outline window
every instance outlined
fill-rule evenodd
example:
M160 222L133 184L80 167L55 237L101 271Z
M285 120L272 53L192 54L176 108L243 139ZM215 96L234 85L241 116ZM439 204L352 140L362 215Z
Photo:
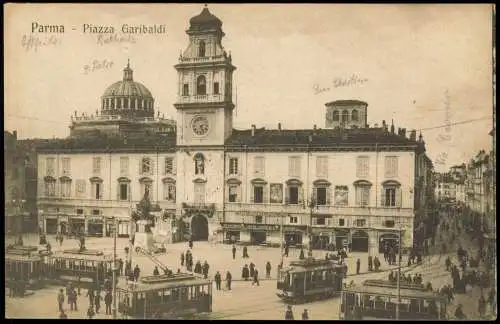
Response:
M151 175L152 173L152 161L150 158L144 157L141 161L141 166L140 173L144 175Z
M387 220L384 222L384 226L389 228L393 228L395 225L395 221L393 220Z
M195 183L194 186L194 202L197 203L204 203L205 199L205 183Z
M83 209L76 209L76 214L79 215L83 215L84 213Z
M199 57L205 57L206 47L206 45L204 41L202 39L199 43L199 53L198 51Z
M136 106L136 98L131 98L131 109L134 110L135 110Z
M119 200L125 201L129 199L129 184L127 183L120 183L119 186Z
M347 110L343 110L342 113L342 122L347 122L349 119L349 112Z
M116 99L117 105L117 109L121 109L121 106L122 98L118 98Z
M124 176L128 175L129 169L129 158L127 157L120 157L120 175Z
M263 176L264 174L265 166L265 162L264 157L255 157L254 160L254 173Z
M183 84L182 93L183 96L189 96L189 84Z
M342 219L342 218L338 220L339 226L345 226L345 219Z
M236 158L230 158L229 163L229 174L233 175L237 175L238 173L238 159Z
M197 95L206 95L206 81L205 76L201 75L197 77Z
M93 160L93 174L98 175L96 174L100 174L101 170L101 158L99 157L94 157Z
M395 207L396 205L396 194L397 188L395 187L385 187L383 193L384 198L383 205L383 206L388 207Z
M325 225L326 223L326 218L323 216L318 216L316 219L316 224L319 225Z
M229 192L228 201L231 202L237 202L238 194L238 192L239 186L235 185L231 185L230 187L229 185Z
M364 219L357 219L355 223L356 225L356 227L365 227L366 225L366 220Z
M154 198L153 197L153 190L152 181L147 181L147 180L141 182L141 197L147 196L150 199Z
M198 175L204 175L204 165L205 160L203 155L199 153L197 154L196 154L194 162L195 162L195 174Z
M165 175L170 175L174 174L174 162L172 157L165 157L165 161L164 172Z
M76 195L78 198L82 198L85 197L86 189L86 181L84 180L76 180L75 187L76 185Z
M300 157L290 157L289 160L289 176L292 177L300 177L301 168L300 161L301 163Z
M319 157L319 155L316 159L316 176L319 178L327 178L328 176L328 157L324 156Z
M299 203L299 187L297 186L289 186L287 187L288 193L287 201L289 205L290 204L295 205Z
M213 87L213 93L215 94L219 94L219 84L218 82L214 82Z
M335 189L335 205L338 206L348 206L348 187L346 186L336 186Z
M385 176L386 178L397 177L398 175L398 157L394 156L389 156L385 157Z
M364 207L369 205L369 198L370 190L370 186L366 186L362 185L364 186L356 186L356 206Z
M292 224L297 224L298 222L298 217L294 216L290 216L292 217L289 217L289 223Z
M55 174L55 158L47 158L46 161L46 176L54 176Z
M253 189L254 191L254 203L263 203L264 201L263 197L264 191L264 190L263 186L259 185L254 185Z
M352 109L351 115L351 119L354 121L358 121L359 117L358 115L358 111L354 109L353 111Z
M356 160L356 174L357 178L365 178L369 176L369 157L365 156L358 156Z
M124 109L128 109L128 98L124 98Z
M98 200L102 199L103 197L103 186L102 182L97 181L92 183L92 197Z
M65 179L66 180L61 180L61 197L65 197L67 198L71 196L71 180Z
M339 112L338 110L334 110L332 114L332 120L335 121L339 121Z
M315 188L316 192L316 205L321 205L319 206L327 205L327 188L325 187L317 187L319 188Z
M65 175L69 175L70 173L70 158L62 158L62 174Z
M172 202L175 202L176 198L176 187L175 183L165 183L164 186L164 200Z
M260 224L263 223L263 217L262 215L259 215L255 216L255 219L256 223Z
M99 209L95 209L93 210L92 211L92 215L97 216L99 216L101 213Z
M56 187L56 183L55 179L46 179L44 185L45 196L48 197L55 197L55 193L56 193L55 189Z

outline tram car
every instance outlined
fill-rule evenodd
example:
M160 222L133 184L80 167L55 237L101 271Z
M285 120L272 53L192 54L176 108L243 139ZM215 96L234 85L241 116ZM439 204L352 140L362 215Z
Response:
M290 262L290 266L283 268L278 271L277 289L277 296L283 300L290 303L301 303L319 299L329 298L339 294L342 288L343 280L346 276L347 272L347 266L331 260L319 260L312 258L294 261Z
M62 252L52 254L48 257L48 261L46 265L46 271L47 277L60 282L70 282L77 283L80 288L94 288L103 286L106 279L112 278L112 270L113 260L112 255L104 254L102 251L92 250L79 251L75 250L67 250Z
M383 319L390 320L446 320L446 310L447 302L446 298L434 292L406 285L400 285L399 294L398 293L398 287L389 282L381 288L380 283L375 283L372 281L366 281L361 285L355 285L342 289L339 320L379 320ZM398 302L398 294L400 299L399 308L399 318L396 318L396 305Z
M10 245L5 251L5 273L6 285L11 286L15 280L24 282L27 288L33 289L40 288L43 284L44 279L43 258L44 257L39 254L38 247L34 246L16 246Z
M187 319L197 315L209 313L212 311L212 283L210 280L201 278L191 274L183 273L175 273L177 274L142 277L138 282L132 282L123 277L120 277L116 288L118 305L118 311L124 318L147 319Z

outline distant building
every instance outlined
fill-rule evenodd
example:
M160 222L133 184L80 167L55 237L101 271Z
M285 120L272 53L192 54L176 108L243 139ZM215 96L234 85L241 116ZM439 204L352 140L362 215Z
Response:
M59 231L83 231L90 235L105 235L110 233L111 217L119 218L118 234L126 236L129 232L131 210L146 193L161 208L163 217L157 224L157 231L166 233L174 241L190 235L194 240L205 240L212 235L225 242L239 241L260 244L265 242L280 244L283 238L293 244L321 248L330 243L340 246L351 246L352 250L374 253L386 242L395 242L402 229L404 248L414 245L414 232L427 217L428 202L432 200L432 164L425 152L425 142L415 131L397 130L383 122L381 127L368 127L366 122L367 104L360 101L337 101L327 104L327 129L275 129L258 128L254 124L250 129L238 130L233 128L232 80L235 69L231 58L222 45L222 22L205 8L200 14L192 18L187 33L190 41L175 66L178 75L176 132L157 130L173 123L151 122L154 131L141 131L150 124L133 122L136 136L131 136L130 125L118 123L124 118L150 118L154 115L152 94L143 86L136 86L139 91L134 94L132 85L114 84L103 93L99 119L73 120L73 135L90 127L99 128L99 133L84 132L66 139L49 141L38 148L39 208L42 212L40 219L44 231L51 233ZM131 70L127 64L122 82L132 82ZM137 106L138 97L145 105Z

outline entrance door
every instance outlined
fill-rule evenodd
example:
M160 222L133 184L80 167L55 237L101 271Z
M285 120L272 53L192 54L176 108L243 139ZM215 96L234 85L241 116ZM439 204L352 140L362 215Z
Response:
M364 231L359 230L359 231L354 232L352 235L352 240L351 251L356 252L368 252L368 241L369 237L367 233Z
M191 237L193 241L208 241L209 233L208 226L208 222L206 218L202 215L198 214L198 215L193 216L191 222Z
M252 243L257 244L258 244L262 243L266 241L266 232L264 231L252 231L251 234L251 239Z

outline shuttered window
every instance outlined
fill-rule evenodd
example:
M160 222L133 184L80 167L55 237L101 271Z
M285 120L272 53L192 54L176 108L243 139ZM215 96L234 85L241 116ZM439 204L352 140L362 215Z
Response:
M364 207L369 205L370 195L370 186L356 186L355 191L356 189L356 206L363 207Z
M129 158L127 157L120 157L120 175L123 176L127 176L129 172Z
M93 174L95 175L99 175L101 171L101 158L99 157L94 157L93 160Z
M298 178L300 177L301 169L301 158L299 157L289 157L289 176L291 177Z
M55 174L55 158L46 158L46 176L54 176Z
M324 179L328 178L328 157L324 156L318 156L316 159L316 176L319 178L324 178Z
M369 176L369 157L365 156L358 156L356 160L356 174L357 178L365 178Z
M398 177L398 157L394 156L388 156L386 157L385 158L385 177L388 178Z
M254 160L254 174L260 176L264 176L265 170L265 162L264 157L255 157Z

